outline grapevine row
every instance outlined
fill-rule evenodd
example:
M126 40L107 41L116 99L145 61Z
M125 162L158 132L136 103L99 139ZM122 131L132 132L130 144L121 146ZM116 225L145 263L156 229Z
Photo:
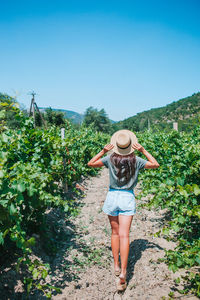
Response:
M193 292L195 295L200 296L200 276L198 272L200 263L200 232L199 228L200 222L200 127L197 127L192 133L178 133L176 130L169 133L158 132L158 133L147 132L139 135L139 140L146 149L156 157L160 165L158 169L142 173L142 178L143 194L153 194L153 198L148 202L148 207L167 208L167 217L161 233L167 238L177 242L177 247L173 250L167 250L165 260L168 264L170 269L175 272L180 268L188 269L185 278L181 278L185 280L185 289L179 292L184 293ZM176 280L180 281L180 277Z
M44 282L49 270L49 266L41 263L37 260L31 260L32 247L35 243L35 239L32 235L36 232L45 231L45 211L51 208L58 207L68 214L73 213L72 199L65 200L63 194L62 183L67 182L69 188L73 188L82 175L96 174L97 170L88 167L87 163L107 142L108 137L103 134L94 132L92 128L83 128L80 130L75 130L70 124L66 125L66 135L64 140L61 139L59 128L52 127L47 130L34 129L32 119L26 119L21 115L22 121L21 128L16 130L5 128L0 135L0 189L1 193L0 202L0 248L2 253L5 249L9 252L8 243L11 239L21 251L21 255L18 259L17 269L19 270L22 264L27 267L30 276L23 279L28 292L34 287L41 289L47 298L51 298L51 290L57 288L41 284L41 278ZM62 163L64 158L66 162L66 165Z

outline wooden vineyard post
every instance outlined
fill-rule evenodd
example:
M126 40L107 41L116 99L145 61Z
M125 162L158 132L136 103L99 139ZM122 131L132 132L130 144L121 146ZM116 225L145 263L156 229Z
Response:
M63 180L63 189L65 199L68 191L68 188L67 181ZM61 139L64 140L65 136L65 128L61 128ZM65 170L66 164L66 160L67 159L63 158L63 162L64 168Z
M177 131L178 131L178 122L173 122L173 129Z
M148 131L150 131L150 121L148 117Z

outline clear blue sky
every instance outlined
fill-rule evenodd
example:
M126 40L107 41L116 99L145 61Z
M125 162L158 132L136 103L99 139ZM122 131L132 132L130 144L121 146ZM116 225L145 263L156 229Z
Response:
M26 94L33 89L37 94L36 99L38 106L61 108L84 113L87 107L92 106L99 109L104 108L112 120L119 120L132 116L139 112L153 108L163 106L174 101L200 91L200 0L134 0L130 1L106 0L79 1L57 0L31 0L27 1L0 0L0 92L6 93L12 96L18 93L18 100L28 107L30 103L30 97Z

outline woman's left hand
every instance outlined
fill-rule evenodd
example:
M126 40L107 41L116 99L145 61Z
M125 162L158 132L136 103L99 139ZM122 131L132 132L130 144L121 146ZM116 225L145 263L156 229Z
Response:
M137 151L143 152L144 151L144 147L138 143L136 142L134 144L133 142L132 148L135 150L139 150Z

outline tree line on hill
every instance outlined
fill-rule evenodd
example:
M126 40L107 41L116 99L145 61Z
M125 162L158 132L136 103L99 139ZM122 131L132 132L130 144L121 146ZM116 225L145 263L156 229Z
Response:
M36 112L35 117L35 122L37 127L42 127L42 122L40 113L48 126L53 125L61 127L65 125L68 121L76 128L83 126L92 126L94 130L111 134L120 129L128 129L136 132L140 132L149 129L153 131L168 131L172 129L172 125L174 121L178 122L178 127L180 131L189 131L199 123L200 101L200 92L193 95L167 105L166 106L145 111L134 116L118 122L112 122L109 118L105 110L106 109L98 109L91 106L87 108L84 114L84 118L82 124L75 124L65 117L64 113L60 111L56 111L48 108L43 112ZM24 115L28 117L28 113L23 107L22 109L16 99L5 94L0 93L0 124L5 124L12 128L16 128L20 126L17 118L15 118L16 113L16 109L20 109L23 111Z
M167 131L173 128L173 122L178 122L178 126L180 131L189 131L193 128L199 123L200 115L199 116L200 110L200 92L192 94L194 95L173 102L163 107L150 109L150 110L139 113L136 115L126 119L117 123L118 128L126 128L138 132L143 131L149 127L154 131L159 130L165 130Z
M63 112L55 111L50 108L45 109L45 112L41 112L35 111L35 123L37 127L43 127L43 119L47 126L55 125L56 126L61 127L65 126L66 122L70 122L73 127L76 128L82 126L92 126L94 130L106 133L110 133L111 129L111 122L108 117L104 109L99 110L90 106L86 110L82 124L74 124L70 119L66 119ZM20 106L16 99L6 94L0 93L0 125L5 125L11 128L15 129L20 127L20 122L17 115L19 108L23 113L25 117L29 116L28 112L24 108ZM41 117L42 114L42 119Z

